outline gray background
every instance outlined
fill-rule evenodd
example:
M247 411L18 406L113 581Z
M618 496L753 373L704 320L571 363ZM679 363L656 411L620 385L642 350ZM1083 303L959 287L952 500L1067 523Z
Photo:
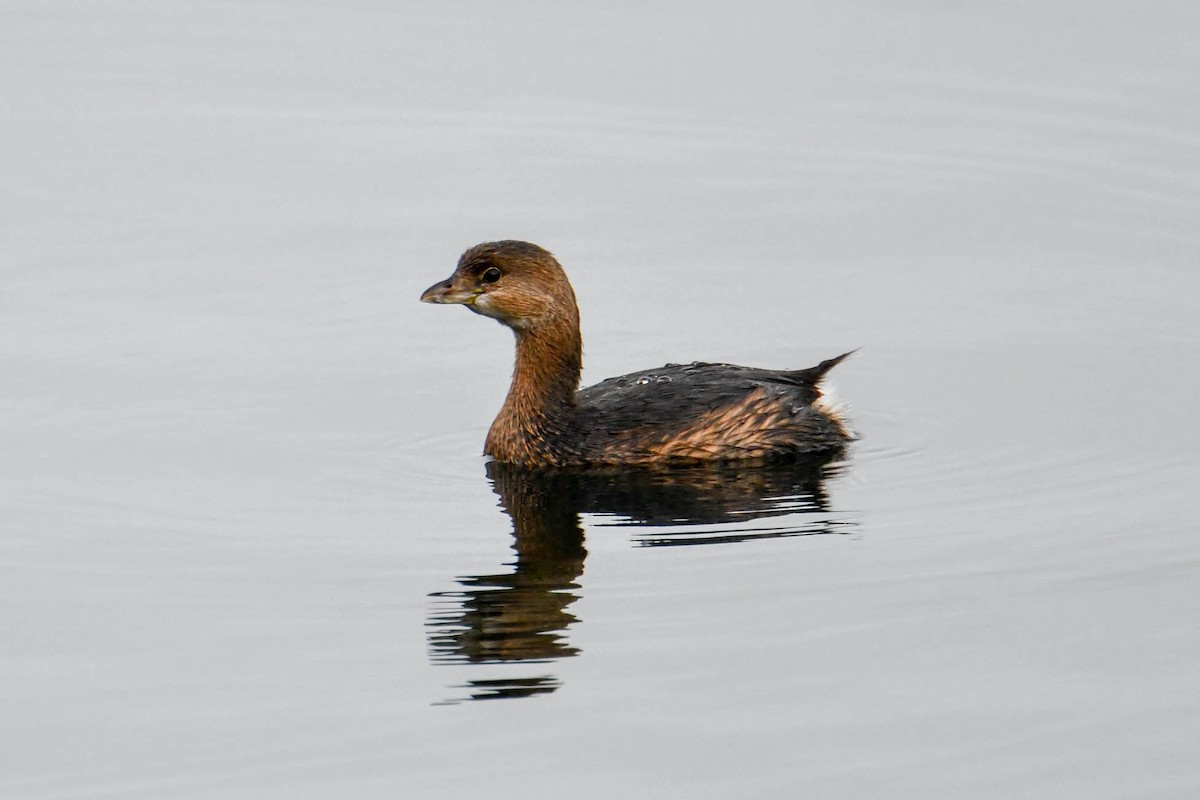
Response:
M0 796L25 798L572 797L1195 797L1200 794L1200 655L1197 260L1200 210L1200 17L1195 3L661 3L645 4L30 2L0 3L0 405ZM416 301L469 244L506 236L539 241L566 264L582 304L586 382L671 361L710 360L798 368L855 346L864 349L835 374L862 437L843 475L830 481L827 517L853 534L649 549L617 519L586 517L588 556L564 637L580 655L543 664L438 664L428 654L426 624L460 577L505 572L512 538L477 454L511 372L511 336L490 321ZM462 703L465 682L529 675L552 678L558 690L536 698Z

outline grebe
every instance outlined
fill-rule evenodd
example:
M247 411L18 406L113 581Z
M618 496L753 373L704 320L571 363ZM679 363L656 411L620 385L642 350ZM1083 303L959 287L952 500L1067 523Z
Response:
M716 462L747 459L768 460L837 451L853 438L838 412L823 397L820 385L827 372L851 354L846 353L804 370L772 370L713 363L674 364L609 379L579 391L582 349L577 302L565 272L550 251L520 240L477 244L462 255L453 276L430 287L421 296L422 302L464 305L513 329L516 339L516 363L509 393L486 438L484 453L498 461L532 467L554 467Z

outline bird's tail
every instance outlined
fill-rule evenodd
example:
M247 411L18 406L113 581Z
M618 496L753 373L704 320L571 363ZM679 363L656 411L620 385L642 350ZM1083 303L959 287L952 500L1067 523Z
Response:
M858 348L823 361L813 367L793 372L794 379L817 387L831 370L854 353L858 352Z

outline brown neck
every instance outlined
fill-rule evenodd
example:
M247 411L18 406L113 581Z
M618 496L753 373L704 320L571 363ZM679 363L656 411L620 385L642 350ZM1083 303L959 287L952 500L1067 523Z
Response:
M568 439L575 410L575 396L579 383L582 365L582 349L577 315L547 320L533 329L516 329L516 361L512 383L504 405L489 431L485 452L501 461L531 464L561 464L566 460L572 444Z

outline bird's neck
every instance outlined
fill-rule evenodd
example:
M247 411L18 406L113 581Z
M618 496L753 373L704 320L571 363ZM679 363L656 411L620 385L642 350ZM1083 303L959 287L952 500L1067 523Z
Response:
M531 464L560 464L568 460L575 410L575 397L579 384L582 366L582 346L577 315L569 315L542 323L533 329L516 329L516 359L512 383L504 404L488 435L485 452L501 461Z

